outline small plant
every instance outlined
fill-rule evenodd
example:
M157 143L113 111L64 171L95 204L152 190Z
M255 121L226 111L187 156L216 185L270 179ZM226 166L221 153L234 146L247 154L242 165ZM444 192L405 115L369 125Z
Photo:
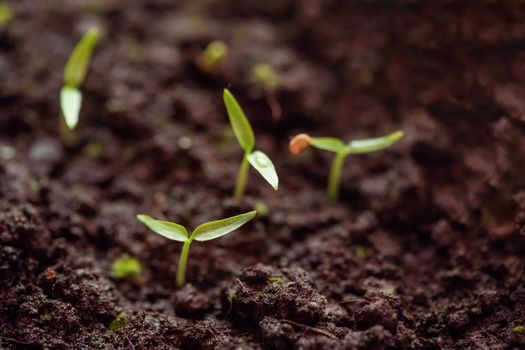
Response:
M280 82L280 77L269 64L259 63L253 67L251 74L253 81L265 89L275 90L279 86Z
M190 245L195 240L201 242L215 239L225 235L233 231L248 222L256 216L257 211L252 211L247 213L242 214L221 220L213 221L200 225L189 235L185 227L175 223L157 220L147 215L138 215L137 219L143 223L154 232L162 236L172 240L184 243L181 253L176 278L176 284L179 288L185 284L185 280L186 268Z
M128 279L138 281L142 272L142 267L140 262L136 258L132 257L127 254L123 254L113 261L109 275L111 278L118 279Z
M259 63L252 68L251 74L251 78L255 83L261 87L265 94L266 101L271 110L272 116L275 120L279 119L282 114L282 109L275 95L276 90L280 84L281 80L279 76L275 71L269 64L263 63Z
M11 8L7 2L2 1L1 3L0 1L0 29L1 29L9 24L13 17L13 13L11 9Z
M64 70L64 84L60 92L60 102L62 114L61 131L66 134L77 126L82 102L82 94L79 89L85 79L90 62L93 50L99 39L99 30L96 28L91 28L82 38L75 47L70 55Z
M251 126L242 109L233 95L226 89L224 89L223 97L224 101L232 128L237 139L244 152L243 160L239 171L236 186L234 192L234 198L239 201L244 195L250 164L255 168L272 187L276 190L278 189L278 178L273 164L269 157L261 151L253 150L255 143L255 138Z
M397 131L382 137L350 141L348 144L339 139L330 137L311 137L306 134L298 134L290 141L289 148L291 153L298 154L304 151L310 146L320 149L330 151L336 153L336 155L332 165L328 183L328 197L333 201L337 201L340 185L341 172L347 155L352 154L360 154L378 151L389 147L403 137L403 131Z
M209 73L214 73L217 69L217 68L227 55L228 50L228 46L224 42L220 41L212 41L206 48L197 59L197 63L199 68L203 71Z

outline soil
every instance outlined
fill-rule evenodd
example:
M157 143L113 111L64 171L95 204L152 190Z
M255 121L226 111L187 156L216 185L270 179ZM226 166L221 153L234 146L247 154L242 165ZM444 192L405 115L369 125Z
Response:
M114 0L50 1L8 0L14 17L0 32L0 347L8 349L525 349L525 219L525 4L518 1L362 1L308 0L224 1ZM345 165L340 203L332 204L325 199L325 185L333 154L316 150L295 157L286 150L289 138L299 132L350 139L377 136L399 129L406 131L404 140L384 152L350 157ZM193 227L203 222L238 214L263 204L270 210L231 235L191 246L186 287L175 288L175 276L181 244L155 235L134 218L140 212ZM75 146L65 147L58 136L59 98L64 63L79 37L93 24L103 31L83 91L85 97ZM252 170L245 199L238 203L230 199L242 153L230 130L221 95L229 85L254 126L258 147L272 157L281 178L277 193ZM250 80L250 70L257 62L271 63L282 79L274 95L282 108L282 118L274 120L263 90ZM214 75L201 72L194 61L202 49L215 38L228 42L229 56ZM108 275L113 261L125 252L144 264L139 280L117 280ZM120 327L109 327L119 314Z

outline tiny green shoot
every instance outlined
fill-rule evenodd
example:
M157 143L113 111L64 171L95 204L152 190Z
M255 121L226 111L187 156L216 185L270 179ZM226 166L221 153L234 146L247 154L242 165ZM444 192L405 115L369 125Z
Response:
M269 64L264 63L260 63L256 65L252 68L251 76L254 82L261 86L265 89L275 90L279 86L280 82L280 77Z
M236 186L234 192L234 198L238 200L242 199L245 191L249 169L249 165L253 166L272 187L276 190L278 189L278 177L274 165L268 156L264 153L258 150L254 150L255 140L254 134L250 124L238 102L228 89L224 89L223 97L231 125L235 135L240 145L244 151L244 155L238 175Z
M93 27L85 34L75 47L70 55L64 70L64 84L60 92L60 102L62 114L62 123L69 131L74 130L78 123L79 119L79 115L82 103L82 95L80 88L85 79L90 62L93 50L99 39L99 30Z
M13 13L11 9L11 8L7 2L2 1L1 3L0 1L0 29L8 25L10 21L11 21L13 17Z
M259 63L252 68L251 74L251 78L254 82L262 88L265 94L266 101L271 111L272 117L276 120L280 119L282 114L282 110L281 106L276 97L275 92L281 82L280 77L270 65L265 63Z
M127 254L123 254L113 261L109 275L111 278L118 279L128 279L136 281L139 280L142 272L142 267L140 262L136 258L132 257Z
M137 219L146 225L150 229L156 233L166 238L176 241L184 243L181 253L176 278L176 284L179 288L185 284L186 269L190 245L195 240L201 242L215 239L223 236L233 231L253 219L256 215L257 211L253 211L220 220L210 222L199 225L190 236L184 226L171 222L158 220L146 215L138 215Z
M198 67L205 72L210 73L214 73L217 69L220 64L226 56L228 52L228 46L224 42L216 40L218 41L212 41L200 55L197 60Z
M334 152L336 155L332 165L329 177L328 186L327 190L329 199L335 202L338 198L342 168L347 155L352 154L361 154L375 152L389 147L401 139L404 134L401 130L389 134L382 137L368 139L354 140L346 143L339 139L330 137L311 137L306 134L298 134L290 141L289 148L291 153L298 154L302 152L310 146L323 150Z

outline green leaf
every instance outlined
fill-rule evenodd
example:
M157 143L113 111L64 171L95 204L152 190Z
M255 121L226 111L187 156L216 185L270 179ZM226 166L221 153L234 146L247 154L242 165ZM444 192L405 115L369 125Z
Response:
M335 152L336 153L342 150L345 146L344 142L341 140L336 138L328 137L312 137L311 140L311 145L319 149Z
M63 86L60 92L60 101L62 113L66 124L69 129L72 130L77 126L79 119L79 115L81 107L82 101L82 96L81 92L77 89L72 87Z
M274 166L272 162L268 156L262 152L257 150L246 156L249 162L263 177L276 191L278 188L278 184L279 180Z
M236 136L239 143L246 153L250 153L254 146L255 140L252 128L242 109L233 95L229 91L228 89L224 89L223 96L224 101L228 114L232 128Z
M84 81L91 58L93 50L99 38L99 30L94 27L89 30L76 45L69 58L64 71L64 80L65 84L71 87L79 87Z
M246 213L220 220L206 223L199 226L194 230L192 235L196 241L206 241L214 239L225 235L229 233L243 225L255 217L257 212L255 210L250 212Z
M184 242L188 240L188 235L187 231L183 226L170 222L157 220L149 216L145 215L137 215L137 219L145 224L149 228L158 234L169 239L181 242Z
M358 154L374 152L380 150L387 148L402 138L404 134L401 130L389 134L382 137L368 139L356 140L349 142L346 148L346 154Z

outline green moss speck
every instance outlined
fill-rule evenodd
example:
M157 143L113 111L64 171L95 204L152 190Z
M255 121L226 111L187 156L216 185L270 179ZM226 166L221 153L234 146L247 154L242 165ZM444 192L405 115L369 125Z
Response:
M129 324L129 315L125 312L120 312L115 319L111 322L109 327L111 331L116 333L121 331L125 327Z

